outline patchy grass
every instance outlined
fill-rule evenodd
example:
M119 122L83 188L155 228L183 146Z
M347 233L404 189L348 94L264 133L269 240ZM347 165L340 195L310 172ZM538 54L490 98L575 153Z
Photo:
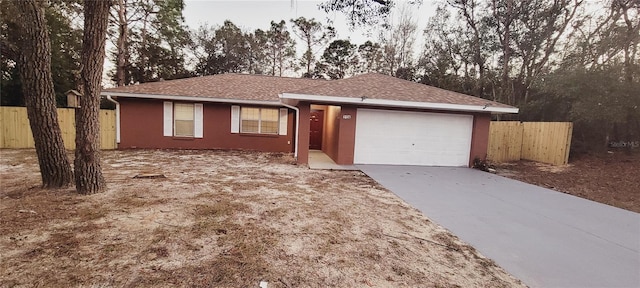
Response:
M104 193L82 197L70 189L40 190L37 161L33 150L0 150L0 287L25 286L52 286L57 287L96 286L256 287L260 281L269 281L269 287L318 287L331 286L354 287L510 287L523 285L470 247L361 173L352 171L315 171L295 165L289 154L230 151L160 151L150 150L106 151L103 155L103 168L109 187ZM133 179L140 173L163 173L167 178Z

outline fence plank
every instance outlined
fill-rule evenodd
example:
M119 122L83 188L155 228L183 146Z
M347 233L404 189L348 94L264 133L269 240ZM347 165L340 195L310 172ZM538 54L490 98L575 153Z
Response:
M568 163L570 152L571 142L572 138L573 124L572 122L568 123L568 128L566 133L564 136L565 141L563 153L564 153L564 157L562 162L565 164L569 164Z
M522 123L515 121L491 121L487 158L492 161L497 162L502 162L517 161L522 159L558 165L567 165L570 149L573 123L567 122L526 122Z
M499 162L507 162L520 160L522 145L522 123L518 121L503 121L497 122L495 121L490 124L489 134L490 132L487 154L487 158L492 161Z
M115 115L116 115L114 110L101 110L100 117L100 128L101 134L100 132L101 149L117 149L116 138L116 119Z
M25 107L0 107L0 148L34 148L35 146ZM100 141L101 149L113 149L117 148L116 142L115 123L115 111L111 110L100 110ZM61 130L65 148L71 150L75 149L75 110L67 108L58 108L58 118Z
M75 110L67 108L60 108L56 111L58 111L58 118L62 132L62 136L65 146L65 148L71 150L75 149Z
M523 125L523 146L521 158L523 159L557 165L564 165L568 163L569 149L571 141L572 123L564 122L525 122Z

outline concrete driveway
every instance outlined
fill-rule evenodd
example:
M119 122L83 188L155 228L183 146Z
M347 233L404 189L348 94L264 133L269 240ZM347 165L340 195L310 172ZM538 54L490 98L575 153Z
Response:
M363 172L419 210L434 221L448 229L529 286L536 287L640 287L640 214L602 204L469 168L373 165L357 165Z

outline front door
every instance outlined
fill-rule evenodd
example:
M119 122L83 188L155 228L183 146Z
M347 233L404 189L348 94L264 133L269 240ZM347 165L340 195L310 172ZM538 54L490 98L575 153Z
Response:
M321 150L322 148L323 122L324 124L323 118L324 110L311 110L310 117L310 130L309 149L317 150Z

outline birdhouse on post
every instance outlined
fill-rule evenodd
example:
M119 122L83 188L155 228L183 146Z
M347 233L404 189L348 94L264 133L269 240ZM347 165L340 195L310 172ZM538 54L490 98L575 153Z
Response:
M70 108L80 108L80 99L82 95L77 91L75 90L70 90L66 92L67 100L67 107Z

